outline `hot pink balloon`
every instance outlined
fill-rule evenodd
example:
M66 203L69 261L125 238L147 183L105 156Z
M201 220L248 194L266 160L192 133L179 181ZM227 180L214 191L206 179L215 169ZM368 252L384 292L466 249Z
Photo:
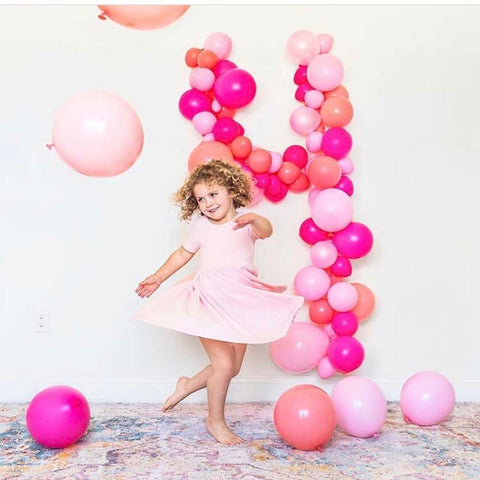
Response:
M221 60L226 58L230 54L232 47L232 42L231 38L227 35L220 32L216 32L209 35L206 39L204 43L204 49L211 51Z
M331 340L328 351L328 357L333 366L342 373L348 373L353 371L360 367L364 359L364 350L362 345L356 338L349 336L340 336Z
M306 146L309 151L315 153L320 151L321 149L321 145L323 137L323 133L316 131L309 133L306 138Z
M350 151L353 143L351 135L344 129L340 127L334 127L325 132L322 139L321 149L325 155L330 156L336 159L341 159L347 155Z
M229 117L224 117L218 119L213 128L212 132L216 140L226 144L231 143L239 134L239 130L236 121Z
M312 300L314 301L319 299L326 295L330 287L331 281L329 275L324 270L312 265L304 267L298 271L295 277L294 284L295 289L298 294L305 297L308 300Z
M324 356L320 361L317 368L317 372L321 379L327 379L334 375L336 373L336 369L333 366L328 358L328 356Z
M302 146L298 145L291 145L286 148L283 154L283 161L288 162L294 163L301 169L305 167L307 163L308 157L306 150Z
M220 104L227 108L234 109L243 107L251 102L255 96L256 90L256 83L252 76L246 71L238 68L234 68L227 71L219 77L217 79L214 86L214 93L216 98Z
M213 113L204 111L206 112L199 112L192 118L192 122L195 128L200 134L205 135L212 132L214 126L217 121L217 119ZM214 140L213 136L211 140Z
M314 88L307 82L304 83L300 84L297 88L295 92L295 99L300 102L304 102L306 94Z
M324 241L320 241L314 244L310 251L310 257L313 264L320 268L327 268L331 266L335 261L337 257L337 250L333 244L329 239Z
M68 386L52 386L41 391L34 397L27 408L26 417L27 428L34 439L44 447L54 449L65 448L77 442L84 434L88 427L90 419L90 409L87 400L80 391Z
M118 96L102 91L90 91L77 94L63 104L55 116L52 135L55 148L60 157L76 171L85 175L100 177L107 177L117 175L125 171L132 166L142 151L144 139L143 130L140 120L128 103Z
M334 405L338 426L343 430L350 435L361 438L366 438L377 435L382 428L385 422L387 411L387 402L381 390L376 383L367 378L359 376L349 376L339 381L335 386L332 392L331 397Z
M320 52L320 45L319 40L315 34L306 30L299 30L290 36L287 41L287 52L295 63L302 65L307 65L314 56Z
M358 301L358 293L355 287L351 284L347 282L339 282L331 286L328 292L327 297L328 302L333 309L339 312L345 312L350 310L354 308Z
M356 259L366 256L371 250L373 246L373 234L367 226L358 222L352 222L343 229L334 233L332 240L338 251L342 255L349 258Z
M305 65L300 65L295 72L294 77L294 83L297 85L307 82L307 66Z
M338 312L333 316L331 325L334 332L339 336L353 336L358 329L359 323L357 317L351 312Z
M179 100L179 109L181 114L186 118L190 120L198 113L204 111L211 111L211 102L208 96L203 92L199 90L195 89L190 89L183 93Z
M334 275L338 277L349 277L352 273L352 265L349 259L343 255L339 255L335 261L330 267L330 272Z
M238 67L236 65L234 62L227 60L220 60L215 67L214 66L213 72L216 78L217 78L227 71Z
M321 229L314 223L312 218L308 218L302 222L300 227L299 234L303 241L311 245L316 243L327 239L329 234Z
M339 189L348 194L346 195L352 196L354 192L354 185L352 181L348 176L342 175L339 181L334 187L335 188Z
M332 90L340 85L343 79L344 71L341 61L336 57L330 54L321 54L312 58L307 68L307 78L309 83L316 89L322 91L328 91Z
M290 118L290 125L295 132L301 135L306 135L312 132L317 128L321 121L320 113L316 110L306 106L302 106L297 108L291 113Z
M198 90L203 91L209 90L213 87L215 80L215 75L210 69L206 68L196 67L191 70L189 78L189 82L191 87Z
M279 339L271 343L269 349L271 358L278 367L288 372L295 373L302 373L307 372L315 368L322 357L326 355L329 343L329 339L322 328L310 323L302 322L295 322L291 324L286 336Z
M287 195L288 191L288 186L283 183L276 174L270 174L270 183L267 189L265 190L264 194L267 199L275 203L279 202Z
M450 416L453 411L455 404L455 392L453 386L447 378L438 372L430 371L422 371L408 378L403 387L401 392L400 407L406 421L422 426L436 425Z
M270 180L271 176L269 173L255 173L254 176L255 181L255 185L259 188L264 189L268 188L270 184Z
M351 221L353 214L353 204L352 200L347 194L340 190L333 188L329 188L319 192L313 202L311 207L312 211L312 217L316 225L322 229L329 232L336 232L345 228ZM340 253L342 253L336 244L335 244Z

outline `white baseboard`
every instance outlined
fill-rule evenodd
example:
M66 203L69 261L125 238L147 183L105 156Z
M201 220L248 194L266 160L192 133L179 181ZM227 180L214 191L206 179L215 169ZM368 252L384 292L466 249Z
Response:
M0 378L0 402L5 403L9 402L18 403L30 402L34 395L46 387L54 385L69 385L81 391L91 403L105 402L110 403L160 403L172 392L176 382L176 378L170 377L124 378L100 377L73 377L33 378L15 377L13 378ZM325 381L320 379L316 374L307 376L239 377L234 379L228 393L227 402L275 402L282 392L295 385L306 383L316 385L330 393L341 377L336 377L332 380ZM456 400L460 402L480 402L480 379L450 379L456 391ZM371 378L380 387L388 401L398 401L404 380L392 379L380 379ZM199 403L206 402L206 392L203 390L192 395L184 401L191 403Z

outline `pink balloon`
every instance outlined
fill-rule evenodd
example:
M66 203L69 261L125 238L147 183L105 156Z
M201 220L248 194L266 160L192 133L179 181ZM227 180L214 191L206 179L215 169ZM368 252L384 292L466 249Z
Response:
M352 265L349 259L344 256L339 255L335 261L330 267L330 272L334 275L338 277L347 277L351 275L352 271Z
M256 95L256 84L252 76L247 71L237 68L233 68L222 74L216 81L214 87L214 93L216 98L220 104L227 108L234 109L240 108L250 103Z
M319 40L316 35L309 31L305 30L299 30L291 35L287 41L287 52L295 63L302 65L307 65L313 57L319 53L320 49L320 45Z
M342 175L339 181L334 187L335 188L339 189L348 194L346 195L352 196L354 191L354 186L352 180L348 177L344 175Z
M327 268L331 266L335 261L337 257L337 250L333 244L329 239L324 241L319 241L313 245L310 251L310 257L313 264L320 268Z
M346 282L339 282L331 286L328 292L327 297L328 302L332 308L338 312L346 312L354 308L358 301L358 293L354 286L350 283Z
M314 201L316 197L317 197L321 190L314 187L314 188L311 189L308 196L308 201L311 208L312 206Z
M401 392L400 407L406 421L422 426L436 425L450 416L453 411L455 404L455 392L453 386L447 378L438 372L430 371L422 371L408 378L403 387Z
M357 317L351 312L339 312L334 315L332 322L332 328L336 335L341 336L353 336L358 329L359 323Z
M229 117L218 118L213 128L212 132L216 140L221 142L227 144L231 143L239 134L239 130L237 122Z
M322 229L329 232L336 232L345 228L351 221L353 214L353 204L352 200L347 194L340 190L333 188L329 188L321 190L314 200L312 206L312 217L316 225ZM340 253L342 253L338 246L336 245Z
M234 62L227 60L220 60L214 68L213 72L216 78L217 78L227 71L238 67L236 65Z
M333 45L333 38L331 35L327 34L318 34L317 37L319 41L320 47L320 52L321 54L328 53L331 49Z
M305 65L300 65L295 72L294 77L294 83L297 85L307 82L307 66Z
M336 372L335 368L333 366L327 356L324 356L320 361L317 368L318 375L323 379L327 379L334 375Z
M307 372L315 368L322 357L326 355L329 343L329 339L322 328L310 323L302 322L295 322L291 324L286 336L279 339L271 343L269 349L271 358L278 367L288 372L295 373L302 373Z
M299 234L303 241L311 245L312 245L320 241L326 240L328 237L328 233L322 230L314 223L312 218L308 218L302 222L300 227Z
M270 174L270 183L267 189L265 190L264 194L267 199L275 203L279 202L287 195L288 191L288 186L283 183L276 174Z
M321 119L320 114L318 111L306 106L302 106L297 108L291 113L290 118L290 125L295 132L301 135L306 135L312 132L317 128L320 123Z
M339 163L342 169L342 173L346 175L352 174L354 170L354 166L352 160L347 156L343 158L338 160Z
M197 67L192 69L189 78L189 82L191 87L198 90L203 91L209 90L213 87L215 80L215 75L210 69L206 68Z
M270 183L271 175L268 173L255 173L254 175L255 183L258 188L265 189L269 187Z
M100 177L107 177L117 175L125 171L132 166L142 151L144 139L143 130L140 120L128 103L118 96L103 91L90 91L77 94L63 104L55 116L52 133L54 146L60 157L76 171L85 175Z
M310 84L317 90L324 91L328 91L332 90L340 85L343 79L344 71L342 64L338 58L330 54L320 54L312 58L307 68L307 78Z
M204 111L205 112L200 112L194 115L192 122L195 128L200 134L205 135L212 132L214 126L217 121L217 119L214 114L210 112ZM212 141L214 138L212 135Z
M272 163L270 169L269 168L269 173L276 173L281 167L283 162L282 157L282 156L279 152L269 151L271 155L272 159Z
M179 100L179 109L181 114L186 118L191 120L197 113L204 111L211 111L211 104L210 100L207 95L199 90L195 89L190 89L182 94Z
M150 30L164 27L169 25L183 15L190 5L98 5L103 15L105 15L115 22L124 26L141 30ZM102 16L98 16L103 19Z
M315 153L320 151L321 149L321 145L323 137L323 133L316 131L315 131L308 134L306 140L306 146L309 151Z
M36 441L46 448L65 448L77 442L84 434L88 427L90 419L90 409L87 400L80 391L68 386L52 386L41 391L31 400L26 413L26 422L29 432Z
M314 88L307 82L304 82L298 86L295 92L295 99L300 102L304 102L306 94Z
M218 101L219 100L213 99L211 106L213 112L218 113L221 111L223 107L222 107Z
M294 163L296 165L301 169L302 169L307 165L308 155L306 151L302 146L298 145L291 145L286 148L283 154L283 161L288 162Z
M338 251L342 255L349 258L357 259L366 256L371 250L373 246L373 234L367 226L358 222L352 222L343 229L334 233L332 240Z
M352 137L346 130L340 127L335 127L326 131L323 136L321 148L325 155L330 156L336 159L341 159L349 153L352 147Z
M356 338L349 336L340 336L331 340L328 351L328 357L333 366L342 373L348 373L353 371L360 367L364 359L364 350L362 345Z
M299 295L303 296L308 300L312 300L314 301L319 299L326 295L330 287L331 281L329 275L324 270L312 265L301 268L297 273L294 282L294 286L296 291Z
M307 106L316 109L320 108L324 100L324 96L323 93L317 90L311 89L305 93L304 100Z
M361 438L366 438L377 435L382 428L385 422L387 411L387 402L381 390L376 383L367 378L359 376L349 376L339 381L335 386L331 395L335 410L338 426L343 430L350 435Z
M203 137L203 142L211 142L215 141L215 138L212 132L205 134Z
M254 185L252 185L252 199L249 205L247 206L253 206L257 204L263 199L264 195L264 190Z
M211 51L221 60L226 58L230 54L232 47L232 42L231 38L227 35L223 33L219 32L215 32L208 36L204 43L204 49Z

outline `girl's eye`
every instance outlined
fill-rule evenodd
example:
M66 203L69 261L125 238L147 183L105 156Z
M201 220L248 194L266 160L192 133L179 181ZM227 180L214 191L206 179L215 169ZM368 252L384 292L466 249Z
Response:
M212 198L213 197L217 195L217 193L211 193Z

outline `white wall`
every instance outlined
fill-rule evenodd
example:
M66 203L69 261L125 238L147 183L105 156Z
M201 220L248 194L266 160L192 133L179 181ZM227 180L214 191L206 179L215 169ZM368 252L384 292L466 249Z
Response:
M292 77L296 67L286 57L285 44L290 34L302 28L335 36L333 52L345 64L345 79L356 113L348 128L354 139L355 219L370 226L377 242L369 257L355 262L352 280L367 284L377 296L376 312L357 334L366 349L366 359L358 373L378 382L390 400L398 399L403 382L412 374L425 369L440 371L453 381L459 400L480 400L480 371L478 358L480 261L478 245L479 174L480 46L479 6L193 6L175 25L145 33L98 20L96 6L0 6L1 229L0 240L0 401L28 401L40 388L63 382L81 389L91 401L162 401L180 374L192 375L207 362L197 339L146 324L127 322L143 302L134 295L135 284L160 265L182 239L189 227L179 223L168 197L180 184L186 173L186 158L201 138L177 111L177 99L188 86L189 69L183 64L184 53L190 46L201 46L208 33L221 30L232 37L234 44L231 59L254 75L258 86L256 101L237 116L256 145L281 151L290 144L304 142L289 129L288 118L295 105ZM73 93L94 89L105 89L126 99L142 119L146 141L141 157L131 169L118 177L103 179L85 177L68 168L54 151L47 150L54 113ZM270 217L275 227L274 237L257 245L257 267L267 281L291 284L296 271L308 263L308 248L297 236L298 225L309 215L306 195L291 195L279 205L261 203L259 212ZM249 346L242 373L232 386L229 401L275 400L289 385L314 382L329 391L339 377L323 382L314 373L293 376L280 371L269 358L267 346ZM50 333L35 333L32 322L37 309L49 311ZM190 264L169 283L192 271ZM192 402L205 400L203 392L191 397Z

